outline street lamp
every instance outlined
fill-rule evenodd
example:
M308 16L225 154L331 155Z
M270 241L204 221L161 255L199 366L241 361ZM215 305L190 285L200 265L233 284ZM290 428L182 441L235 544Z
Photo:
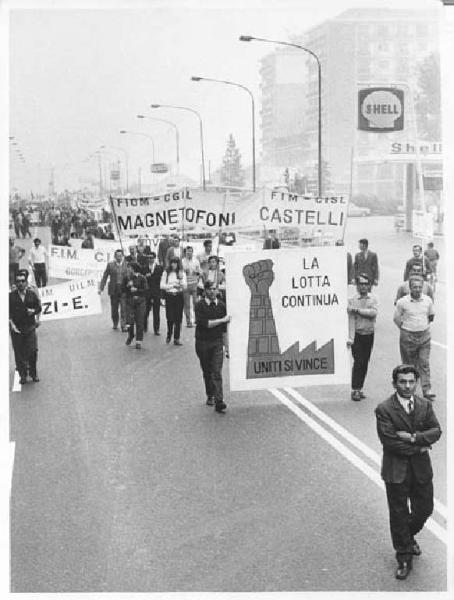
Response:
M203 129L202 120L200 114L195 110L191 108L187 107L173 105L161 104L151 104L151 108L155 109L160 108L171 108L185 110L194 113L198 117L199 121L200 135L201 149L202 171L202 184L203 190L206 190L205 168L204 159L204 150L203 133Z
M179 174L179 164L180 160L179 149L179 131L177 125L171 121L164 119L142 115L137 115L137 118L158 121L171 125L175 129L176 139L176 156L177 174Z
M111 148L115 150L123 152L125 156L125 163L126 183L126 193L130 192L129 191L129 183L128 162L128 155L127 151L123 148L119 147L103 145L99 147L102 149Z
M152 145L152 161L154 164L155 160L155 146L153 138L150 135L139 132L134 132L127 130L120 130L120 134L124 134L137 135L142 136L147 138L151 141Z
M255 193L256 189L256 166L255 143L255 104L253 95L249 88L241 84L229 81L210 78L201 77L197 76L192 76L191 80L196 82L205 81L225 84L230 85L241 88L246 91L249 95L251 99L252 115L252 168L253 190Z
M311 50L300 45L282 41L273 40L245 35L241 35L239 38L240 41L248 42L253 41L259 41L272 43L297 48L306 52L313 56L317 62L318 72L318 196L322 196L322 122L321 99L321 65L319 57Z

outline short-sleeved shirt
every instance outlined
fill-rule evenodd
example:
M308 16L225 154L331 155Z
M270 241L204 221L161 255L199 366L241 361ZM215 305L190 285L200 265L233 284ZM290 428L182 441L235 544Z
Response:
M36 248L34 245L31 249L29 255L30 262L33 264L38 263L45 263L46 255L47 257L47 252L45 248L41 245Z
M429 327L429 316L435 315L433 301L427 296L423 294L418 300L412 298L411 295L407 295L399 299L396 304L396 315L399 315L401 319L401 328L407 331L415 332L426 331Z

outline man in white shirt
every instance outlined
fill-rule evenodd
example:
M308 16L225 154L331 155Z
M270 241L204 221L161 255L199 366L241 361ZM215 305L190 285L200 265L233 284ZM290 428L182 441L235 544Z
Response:
M198 259L193 256L193 246L186 246L185 250L185 254L182 260L182 269L186 275L187 285L186 289L183 291L184 305L184 311L186 319L187 327L193 327L193 323L191 317L191 297L192 299L192 308L194 311L197 300L197 286L201 272L201 268Z
M374 335L375 325L378 309L378 302L376 296L370 293L371 283L368 275L363 273L357 276L357 294L348 299L348 305L347 310L349 318L349 338L347 345L351 348L354 361L352 371L351 385L352 389L351 394L351 400L358 401L364 398L363 387L367 372L374 340Z
M400 350L402 362L416 367L420 374L422 391L425 398L435 400L435 394L431 392L430 371L430 353L431 343L430 324L433 320L435 315L433 302L429 297L422 294L423 282L422 277L411 277L410 282L410 294L403 297L397 301L394 317L394 322L400 330Z
M41 241L38 237L33 240L34 247L32 247L29 253L29 263L35 277L36 284L38 288L42 287L46 287L47 283L47 272L46 268L47 252L45 248L41 245Z

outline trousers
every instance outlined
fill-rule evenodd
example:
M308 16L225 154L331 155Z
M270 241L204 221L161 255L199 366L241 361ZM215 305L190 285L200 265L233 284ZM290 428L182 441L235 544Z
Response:
M193 311L197 300L197 283L187 286L186 290L183 291L184 305L184 311L186 319L187 324L191 323L191 297L192 299L192 305Z
M413 332L402 329L400 331L400 348L401 358L403 363L413 365L418 371L420 376L421 386L423 392L429 391L431 387L430 376L430 345L431 338L429 329L423 331Z
M117 327L120 319L121 327L124 328L126 324L126 299L125 295L120 292L116 292L110 296L111 310L111 315L112 321L114 326Z
M223 344L222 337L212 341L196 340L195 347L196 353L199 359L202 370L205 387L206 395L208 397L214 398L216 403L223 401L223 386L222 377L223 355Z
M351 386L353 390L362 390L367 372L372 349L374 341L374 333L363 335L356 332L352 348L352 353L354 361L352 371L352 382Z
M154 333L158 333L160 328L160 294L155 294L153 295L149 295L146 299L146 305L144 321L144 330L147 331L148 329L148 320L151 309L153 313L153 329Z
M127 323L129 328L128 335L131 339L136 335L136 341L139 342L143 341L145 309L145 297L137 297L136 299L132 298L127 300ZM136 327L136 333L135 330L135 325Z
M11 330L11 337L15 358L16 368L19 373L20 377L27 377L27 368L31 377L35 377L37 374L37 357L38 351L36 330L32 329L31 331L24 333L16 333Z
M432 479L424 483L417 482L409 462L407 473L403 483L385 483L389 512L391 536L393 545L396 552L396 557L399 562L412 560L412 546L415 536L422 528L433 511L433 484ZM410 511L408 505L408 499L410 503Z
M45 287L47 286L47 278L46 267L45 263L34 263L34 273L36 284L38 288Z
M166 298L166 308L167 330L167 338L171 339L173 332L174 340L179 340L180 336L184 302L182 293L174 294L166 293L165 300Z

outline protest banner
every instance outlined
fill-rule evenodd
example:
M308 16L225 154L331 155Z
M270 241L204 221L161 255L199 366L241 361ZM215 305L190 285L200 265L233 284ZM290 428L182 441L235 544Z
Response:
M61 319L66 319L97 314L102 313L101 301L98 291L97 281L93 278L83 278L75 280L45 287L37 289L41 300L42 310L40 317L41 321L47 321Z
M149 237L156 234L189 232L194 233L209 232L214 233L226 230L256 229L261 232L270 229L286 229L291 228L308 232L314 237L329 234L332 239L342 239L347 212L348 200L346 196L312 197L293 194L264 188L255 192L245 192L240 194L184 188L180 190L155 196L131 198L127 197L111 197L113 213L120 235L141 234L148 233Z
M349 355L346 343L348 336L346 266L346 250L341 247L312 247L302 249L268 250L228 253L226 259L228 313L233 317L229 325L230 367L230 390L266 389L280 387L349 383L351 373Z
M114 259L114 252L118 247L118 243L109 248L87 249L82 249L65 246L59 246L49 245L48 249L49 263L49 276L64 279L76 279L82 277L95 278L97 281L101 279L108 262Z

